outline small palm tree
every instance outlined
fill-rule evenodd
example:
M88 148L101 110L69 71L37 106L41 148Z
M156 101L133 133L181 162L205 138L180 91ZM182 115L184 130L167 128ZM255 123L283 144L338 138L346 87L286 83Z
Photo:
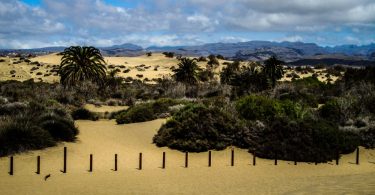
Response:
M106 71L105 62L103 57L98 49L94 47L71 46L71 47L65 49L62 53L63 57L62 57L59 71L60 77L60 82L65 86L73 86L80 82L87 80L97 83L101 86L104 82L106 77Z
M275 87L276 83L277 80L283 77L284 72L282 66L280 65L284 64L284 62L280 60L279 60L274 56L270 57L272 58L267 59L264 63L265 64L264 71L265 73L271 81L272 87Z
M117 74L120 71L117 69L113 69L115 70L110 71L108 75L107 74L106 82L106 86L107 86L113 89L114 90L118 88L122 83L124 79L122 77L118 77Z
M187 58L182 58L179 63L177 68L172 71L175 73L173 76L175 79L177 81L189 84L196 84L198 81L198 72L200 69L197 64L195 60Z

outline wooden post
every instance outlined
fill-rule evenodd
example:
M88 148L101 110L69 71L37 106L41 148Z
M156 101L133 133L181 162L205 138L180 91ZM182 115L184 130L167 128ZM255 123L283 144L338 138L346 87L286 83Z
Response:
M356 164L359 165L359 147L357 147L356 154Z
M339 165L339 152L337 150L336 155L336 165Z
M37 156L37 167L36 174L40 174L40 156Z
M93 156L94 155L90 154L90 161L89 172L93 172Z
M234 150L232 147L231 154L231 166L234 166Z
M297 157L296 152L294 152L293 155L294 161L294 165L297 165L297 160L296 155Z
M185 152L185 168L188 168L188 152Z
M117 156L119 155L115 154L115 164L114 171L115 171L119 170L117 168Z
M208 156L208 167L211 167L211 159L212 161L211 156L211 151L209 151Z
M10 166L9 175L13 175L14 173L14 163L13 156L11 156L10 159Z
M163 169L165 169L166 165L166 155L164 151L163 153L162 166Z
M139 153L139 170L142 170L142 153Z
M274 164L277 165L277 152L275 152L275 160Z
M64 147L64 155L63 159L64 157L63 164L63 171L61 172L66 173L67 171L67 147Z
M253 166L257 165L256 164L256 152L254 150L253 157Z

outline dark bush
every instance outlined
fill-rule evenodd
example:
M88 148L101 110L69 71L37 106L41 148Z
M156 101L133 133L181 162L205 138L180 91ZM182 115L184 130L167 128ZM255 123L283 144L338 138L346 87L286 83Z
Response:
M146 104L141 104L130 107L128 110L123 111L119 113L115 116L117 124L124 124L137 122L141 122L153 120L155 119L154 113L150 104L144 103Z
M117 123L120 124L132 123L137 122L143 122L153 120L159 117L159 115L166 113L170 113L169 107L175 105L179 104L183 104L187 103L185 101L170 99L165 99L161 98L153 102L147 103L138 104L130 107L129 109L114 114L114 118L115 118Z
M327 102L319 109L319 115L323 118L327 120L332 121L337 123L341 121L342 117L341 115L342 115L340 107L337 101L333 99Z
M359 143L359 139L356 134L339 130L337 125L323 120L309 120L295 121L285 118L278 118L273 120L269 126L263 129L255 130L253 140L254 146L250 148L250 152L256 152L257 156L267 158L274 158L276 153L278 158L278 159L314 162L325 162L336 158L337 153L348 153L353 152Z
M39 120L40 127L49 132L52 137L57 141L74 141L78 133L78 129L74 126L74 122L56 115L54 114L47 114L49 115L42 116Z
M98 120L98 116L94 113L93 113L88 110L84 108L79 108L77 109L72 112L72 116L74 120L91 120L95 121Z
M360 144L366 148L374 149L375 147L375 127L370 127L370 128L363 130L359 132L360 142Z
M162 53L166 56L164 57L173 58L175 54L174 52L164 52Z
M42 148L54 146L55 144L54 140L48 132L37 126L21 120L17 121L6 124L0 126L0 156L5 156L11 154L22 152L29 150L42 149Z
M168 120L167 123L162 126L154 137L153 142L160 147L166 146L173 149L177 149L182 151L197 152L201 152L214 149L217 150L221 150L231 145L235 145L237 143L243 143L239 141L243 137L235 135L239 135L243 128L237 120L236 118L229 115L216 108L209 108L203 105L191 104L185 107L173 115L172 119Z

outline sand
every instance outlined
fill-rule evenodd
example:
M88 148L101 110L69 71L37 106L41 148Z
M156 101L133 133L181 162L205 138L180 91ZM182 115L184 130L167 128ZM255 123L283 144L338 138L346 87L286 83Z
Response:
M129 106L111 106L105 105L97 106L93 104L85 104L84 107L85 108L90 111L96 113L106 113L117 112L123 110L125 110L129 108Z
M116 125L113 120L87 121L77 121L76 123L81 132L76 143L64 143L56 147L15 156L15 172L13 176L7 175L9 158L0 158L0 194L142 194L375 194L375 151L361 148L360 158L360 165L354 165L355 153L343 156L338 167L333 163L316 165L304 163L299 163L296 167L292 162L280 161L276 167L272 160L258 159L256 167L251 165L252 156L245 150L235 148L235 167L230 167L230 149L222 151L212 151L212 167L207 167L207 153L189 153L189 167L184 169L184 153L166 148L159 148L152 144L152 138L160 126L165 120L161 119L148 122L123 125ZM66 174L61 173L62 165L62 153L64 145L68 147L68 169ZM41 175L35 175L36 155L41 155ZM94 172L88 173L90 152L94 154ZM166 169L160 169L163 150L167 154ZM139 152L143 152L143 170L138 170L138 158ZM113 171L115 152L119 155L118 172ZM44 182L44 175L52 174L48 180Z
M134 79L139 79L143 80L147 79L149 80L166 77L170 77L173 73L171 69L172 67L176 67L179 62L176 58L168 58L163 55L165 54L157 53L153 53L152 56L145 55L133 57L104 57L106 64L108 70L119 69L120 71L117 75L125 78L127 77L131 77ZM54 54L48 54L50 55L39 56L31 59L31 61L37 61L44 64L60 64L61 56ZM220 66L214 70L217 74L221 71L224 62L230 62L232 61L219 60ZM198 65L202 68L206 67L207 62L198 62ZM128 72L124 73L125 70L131 70ZM145 65L144 67L140 67L140 65Z
M104 57L108 71L117 69L121 71L116 75L125 78L130 77L133 79L139 79L149 83L156 83L155 79L166 77L171 77L173 74L172 67L176 68L179 61L175 58L168 58L163 55L165 54L157 53L153 53L152 56L143 55L134 57ZM32 78L36 81L42 81L52 83L59 82L59 76L57 76L55 72L50 72L60 64L62 57L55 53L36 57L29 60L32 62L39 62L40 66L29 64L23 61L17 65L12 63L19 61L19 58L8 58L6 57L0 58L5 60L5 62L0 62L0 80L15 80L24 81ZM302 78L312 76L312 73L303 74L294 70L286 70L286 73L280 81L289 81L293 78L288 78L286 74L293 73L297 73ZM213 70L215 74L215 78L219 80L220 71L225 67L224 63L233 61L219 60L220 65ZM317 73L320 81L326 82L328 80L325 76L325 69L320 69L318 70L314 69L314 73ZM203 69L206 68L207 62L198 62L198 66ZM340 77L331 76L332 82L334 82ZM15 70L16 74L12 78L11 70ZM248 62L243 62L240 64L244 65ZM32 68L39 68L36 70L32 70Z

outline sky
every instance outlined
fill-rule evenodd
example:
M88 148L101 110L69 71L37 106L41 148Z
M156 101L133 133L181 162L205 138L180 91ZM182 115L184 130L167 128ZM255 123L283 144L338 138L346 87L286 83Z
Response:
M166 46L197 45L206 43L225 42L241 42L255 40L274 41L309 42L324 46L330 46L348 44L362 45L375 42L375 0L0 0L0 48L12 48L17 49L53 46L87 45L100 46L107 46L126 43L133 43L144 47L153 46Z

